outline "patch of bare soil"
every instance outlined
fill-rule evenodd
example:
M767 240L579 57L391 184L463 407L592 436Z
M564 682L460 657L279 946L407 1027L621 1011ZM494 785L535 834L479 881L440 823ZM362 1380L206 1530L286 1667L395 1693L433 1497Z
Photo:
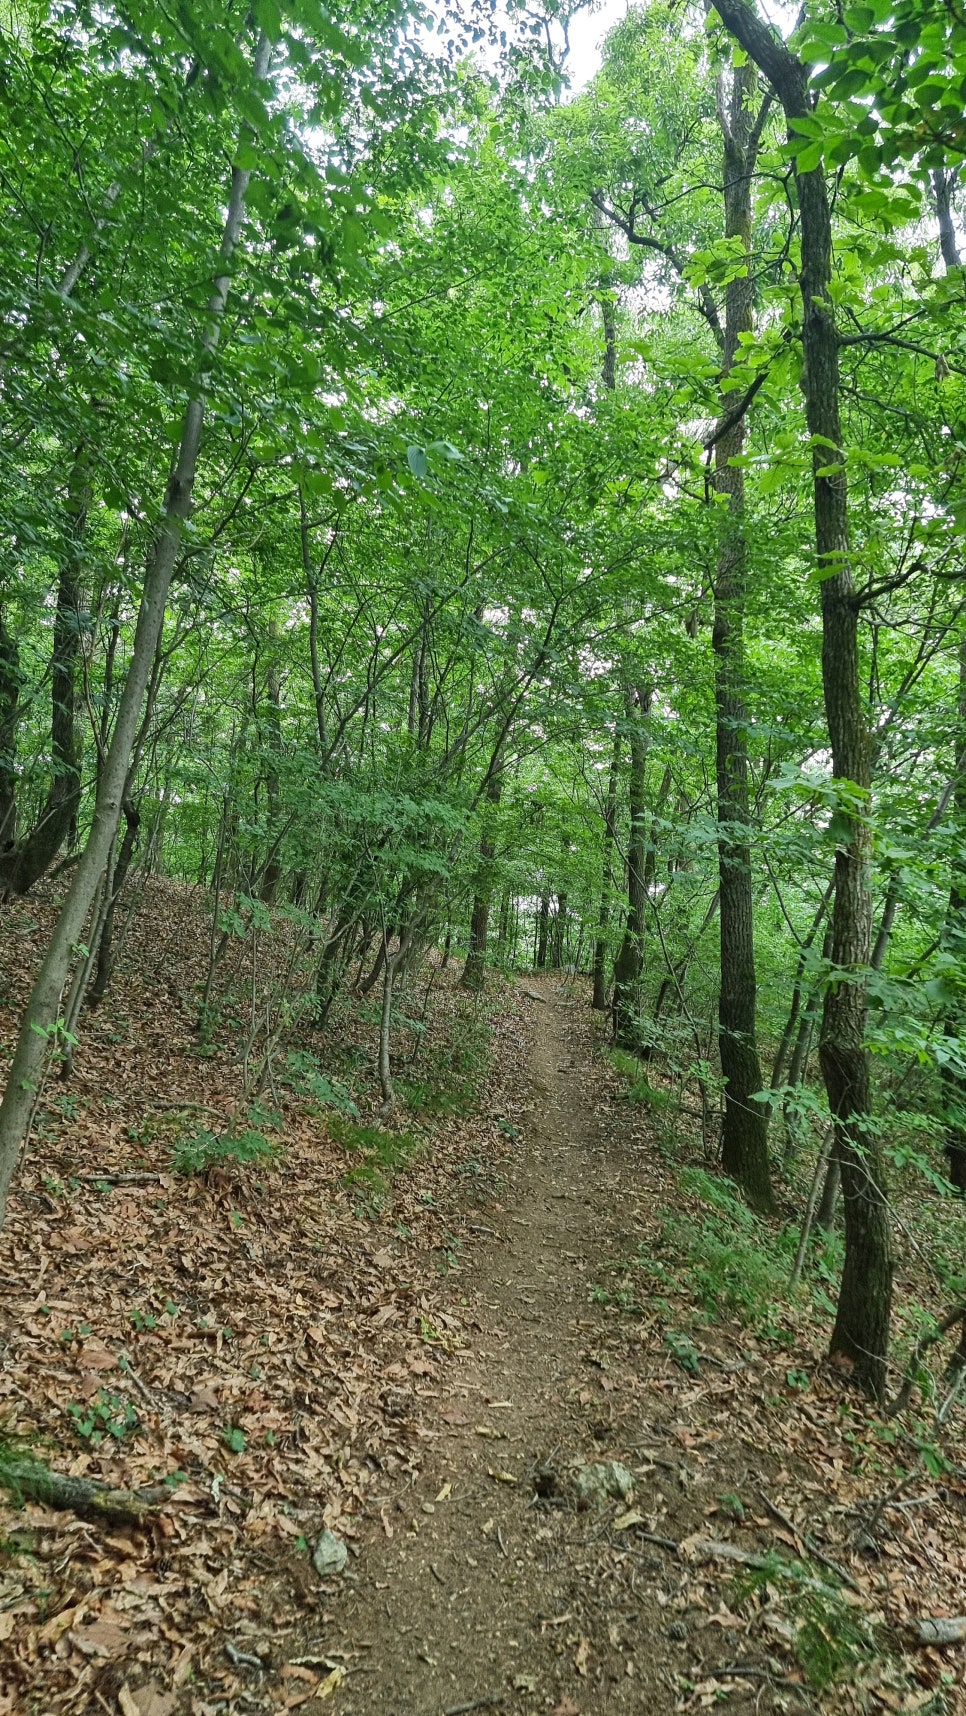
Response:
M716 1494L734 1485L734 1448L691 1469L659 1377L645 1383L634 1328L591 1299L601 1260L628 1252L645 1232L644 1214L660 1194L652 1161L632 1143L591 1059L587 1016L555 983L542 981L531 1098L512 1195L491 1219L498 1230L461 1283L478 1331L473 1347L458 1354L434 1406L431 1450L405 1489L386 1485L355 1571L334 1596L313 1644L348 1670L340 1695L341 1716L434 1716L490 1708L506 1712L593 1716L671 1712L698 1686L711 1702L728 1690L733 1711L808 1707L808 1696L767 1652L737 1644L727 1609L713 1626L701 1571L647 1541L640 1528L654 1517L652 1534L678 1540L707 1527ZM581 1508L571 1486L576 1467L618 1460L634 1474L634 1495ZM747 1680L724 1672L740 1655L748 1666Z

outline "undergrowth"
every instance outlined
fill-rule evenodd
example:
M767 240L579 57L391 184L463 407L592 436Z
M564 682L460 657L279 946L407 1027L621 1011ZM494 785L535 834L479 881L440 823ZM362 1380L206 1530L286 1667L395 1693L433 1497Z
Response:
M171 1151L171 1165L175 1172L185 1175L200 1174L212 1168L229 1164L247 1166L253 1163L267 1164L278 1156L280 1147L276 1142L268 1139L263 1132L253 1127L246 1127L239 1130L216 1134L206 1129L200 1129L175 1143Z
M475 1107L481 1082L489 1064L492 1030L476 1005L468 1003L458 1007L448 1026L445 1039L423 1058L421 1035L418 1031L408 1074L397 1081L400 1090L412 1112L434 1116L465 1115ZM406 1021L414 1029L420 1022Z
M793 1647L810 1686L820 1693L843 1681L855 1679L862 1667L871 1664L881 1653L884 1643L879 1626L862 1611L861 1600L831 1577L828 1572L801 1561L791 1561L772 1553L764 1558L764 1566L749 1571L736 1585L736 1602L746 1604L756 1596L766 1609L778 1595L794 1627Z
M605 1052L607 1061L627 1082L621 1096L623 1100L644 1106L655 1112L673 1111L677 1109L677 1100L672 1092L650 1082L646 1071L647 1063L638 1056L619 1047L610 1047Z
M376 1214L382 1209L389 1195L394 1175L405 1168L425 1147L423 1141L411 1133L390 1131L375 1125L359 1124L338 1114L330 1118L330 1131L333 1138L342 1144L347 1153L361 1156L361 1161L347 1171L342 1180L344 1187L358 1189L361 1201L357 1214Z
M639 1247L632 1258L602 1266L603 1279L593 1297L634 1315L650 1307L667 1308L670 1296L684 1295L693 1300L702 1316L711 1320L727 1315L781 1344L790 1337L784 1326L793 1295L789 1286L798 1234L792 1225L778 1230L751 1211L730 1181L693 1166L679 1175L680 1206L663 1209L657 1239ZM840 1264L840 1242L836 1234L823 1235L812 1254L810 1281L799 1293L810 1293L822 1311L832 1308L826 1288L835 1282Z

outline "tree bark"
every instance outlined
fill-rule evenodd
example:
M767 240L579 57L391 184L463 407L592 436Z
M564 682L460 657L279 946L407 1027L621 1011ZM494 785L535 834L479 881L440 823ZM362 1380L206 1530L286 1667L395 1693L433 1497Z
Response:
M0 1114L0 1221L4 1218L10 1184L27 1130L50 1035L56 1024L62 993L117 831L131 756L139 728L140 712L164 621L169 587L182 544L184 526L190 515L204 420L204 394L200 387L186 406L175 464L168 482L163 518L145 574L130 665L119 704L113 735L100 775L89 836L24 1013ZM210 362L217 348L231 281L230 265L241 235L251 169L234 166L217 271L208 306L207 324L200 342L200 368ZM263 35L255 52L254 75L261 82L268 72L272 47Z
M635 1051L641 1047L640 1010L640 988L646 903L646 883L647 863L646 766L648 743L646 724L653 698L653 687L639 683L628 688L626 705L630 755L629 794L630 821L627 868L628 908L624 936L614 967L613 1032L615 1044Z
M496 854L496 819L502 795L504 755L502 747L490 771L484 794L479 851L470 926L468 954L460 981L462 986L473 991L482 990L485 979L494 865Z
M948 902L942 935L943 951L954 956L960 974L966 969L966 867L962 859L962 841L966 831L966 640L964 636L959 645L958 725L955 763L956 777L953 799L958 839L955 846ZM941 1066L941 1084L945 1121L944 1147L950 1184L962 1195L966 1195L966 1080L959 1068L959 1054L948 1054ZM943 1027L944 1037L950 1045L961 1044L966 1031L966 1014L959 994L947 1008Z
M958 839L955 846L947 909L942 934L942 949L956 958L960 970L966 966L966 866L962 859L962 842L966 832L966 634L959 641L959 685L954 769L953 804ZM955 1190L966 1197L966 1082L952 1054L941 1063L940 1076L946 1126L944 1144L949 1180ZM947 271L962 267L953 219L951 197L958 170L935 170L932 175L942 257ZM946 1042L961 1041L966 1031L966 1018L960 997L947 1008L943 1029ZM963 1332L966 1341L966 1323Z
M4 613L0 608L0 865L16 847L17 835L16 763L20 697L22 686L18 647L7 626Z
M744 452L744 418L723 429L734 401L729 391L721 396L718 438L715 445L715 491L727 501L716 568L712 643L715 659L717 817L718 823L720 971L718 1042L725 1101L722 1136L722 1165L753 1208L764 1214L774 1211L768 1156L768 1112L764 1103L753 1101L764 1085L756 1034L757 981L755 964L750 843L744 631L747 549L743 518L745 494L744 470L732 462ZM752 223L751 193L757 144L752 104L758 85L757 71L751 59L732 72L729 90L723 73L718 85L718 111L723 140L725 238L741 243L746 267L727 284L722 377L726 380L739 353L741 336L753 328Z
M596 938L593 959L593 1010L606 1012L608 992L607 973L607 930L609 921L613 858L616 837L617 789L621 744L619 723L615 723L614 742L609 773L605 807L602 852L601 894Z
M16 1499L29 1499L60 1510L71 1511L80 1517L124 1522L130 1524L141 1524L172 1493L166 1484L137 1491L119 1490L94 1480L64 1476L39 1463L25 1459L2 1466L0 1484Z
M800 172L795 164L801 235L800 281L806 415L813 446L813 490L816 552L822 595L824 696L837 792L836 886L832 920L832 975L825 995L820 1042L820 1059L835 1130L834 1152L840 1164L845 1211L845 1260L830 1350L845 1360L857 1383L878 1399L885 1393L892 1297L891 1237L881 1147L873 1124L869 1059L866 1046L867 978L871 944L870 836L866 812L871 779L871 746L865 720L860 673L857 608L849 550L847 490L840 417L839 344L831 298L832 234L830 206L823 169ZM812 114L807 69L747 0L712 0L727 27L773 85L783 105L793 146L803 147L792 122Z
M122 806L126 827L114 868L112 888L97 950L97 963L94 981L89 994L88 1005L91 1010L97 1009L104 997L113 974L114 962L114 927L116 910L137 845L140 825L140 810L138 804L129 797L124 799Z
M538 921L538 936L536 954L536 968L541 970L545 968L547 960L550 897L548 892L544 892L541 896Z
M46 798L35 825L0 858L0 896L26 894L51 866L76 822L81 796L82 738L78 718L78 664L81 650L84 540L90 499L90 469L88 449L82 444L75 452L67 489L65 543L59 570L51 662L51 750L50 779Z
M268 625L269 658L266 675L264 717L267 764L264 777L267 802L265 841L267 850L262 869L259 892L261 901L270 906L276 904L282 871L279 854L282 829L280 770L282 746L281 686L278 655L279 629L277 620L273 616Z

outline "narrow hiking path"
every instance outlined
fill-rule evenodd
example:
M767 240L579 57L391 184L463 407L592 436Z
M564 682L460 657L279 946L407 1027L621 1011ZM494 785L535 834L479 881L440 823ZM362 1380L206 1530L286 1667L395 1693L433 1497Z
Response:
M669 1716L727 1702L729 1711L916 1712L944 1716L964 1707L962 1653L909 1643L917 1616L966 1613L966 1480L952 1470L940 1486L919 1471L887 1512L897 1478L875 1413L830 1373L813 1292L791 1299L773 1230L746 1219L708 1165L684 1102L636 1101L599 1051L604 1028L579 984L493 979L480 1016L453 974L433 974L437 1005L422 1064L464 1066L469 1034L488 1045L472 1108L378 1142L397 1151L375 1198L368 1157L296 1096L285 1099L273 1169L192 1177L171 1172L171 1144L217 1102L228 1117L236 1071L229 1047L199 1059L190 1017L166 992L146 1015L135 980L119 984L81 1052L68 1111L46 1110L14 1194L0 1252L0 1432L22 1437L62 1475L166 1493L144 1522L97 1521L12 1495L0 1508L0 1716L275 1716L439 1716L489 1707L510 1716ZM579 1509L572 1479L581 1466L613 1460L631 1469L635 1494ZM202 948L190 896L156 884L181 948ZM313 1562L324 1529L348 1545L345 1573L320 1580ZM735 1575L766 1553L786 1563L755 1595L737 1596ZM821 1692L802 1685L817 1648L837 1658ZM806 1662L795 1562L805 1562L812 1655ZM177 988L189 994L196 974L182 956ZM843 1596L815 1583L843 1569Z
M588 1716L675 1709L679 1675L730 1662L734 1653L715 1628L710 1647L694 1643L683 1614L691 1571L660 1551L615 1535L612 1522L628 1505L617 1501L580 1512L567 1490L567 1476L578 1463L620 1460L636 1473L635 1504L662 1521L650 1528L679 1538L702 1524L708 1477L692 1491L687 1466L664 1451L669 1427L661 1396L643 1383L635 1327L592 1301L591 1286L604 1260L633 1251L644 1230L637 1213L660 1197L652 1161L632 1140L631 1116L608 1100L593 1062L586 1012L548 979L536 1012L531 1107L524 1125L519 1164L506 1202L493 1217L495 1235L463 1278L463 1299L479 1333L474 1348L459 1355L428 1419L431 1450L412 1484L380 1497L382 1525L365 1539L354 1580L333 1595L324 1632L325 1651L348 1668L339 1699L342 1716L431 1716L478 1708ZM732 1709L746 1705L740 1687L733 1687Z

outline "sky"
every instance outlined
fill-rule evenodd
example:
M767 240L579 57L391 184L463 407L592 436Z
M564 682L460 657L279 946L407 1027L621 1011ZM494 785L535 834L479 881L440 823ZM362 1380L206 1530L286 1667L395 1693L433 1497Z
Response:
M567 63L571 86L574 91L583 87L598 70L601 62L601 43L608 30L626 14L628 0L601 0L593 10L589 8L577 14L570 26L570 52Z

